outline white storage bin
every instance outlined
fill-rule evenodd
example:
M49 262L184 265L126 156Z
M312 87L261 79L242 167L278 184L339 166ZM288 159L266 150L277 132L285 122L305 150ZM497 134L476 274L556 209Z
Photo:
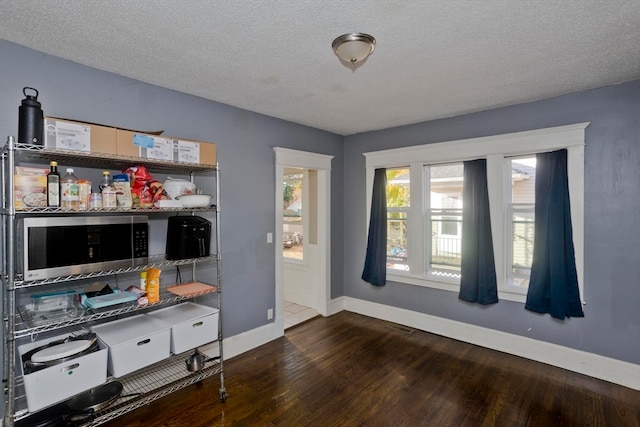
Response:
M160 321L144 315L138 315L132 317L121 319L92 327L92 331L96 333L100 341L104 343L109 349L108 368L110 374L117 378L170 357L170 327Z
M99 343L100 350L63 362L29 374L24 375L22 360L22 355L36 348L57 340L65 338L69 335L63 335L23 345L18 347L20 358L17 362L20 366L23 376L27 405L30 412L36 411L66 399L72 396L102 384L106 382L107 374L107 356L108 352L105 346Z
M171 353L178 354L205 344L209 343L218 339L218 320L219 310L215 308L188 302L155 311L147 314L148 316L161 321L171 327Z

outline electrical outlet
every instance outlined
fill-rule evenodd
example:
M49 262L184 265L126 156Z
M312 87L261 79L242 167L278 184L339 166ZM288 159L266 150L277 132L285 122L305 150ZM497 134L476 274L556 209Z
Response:
M269 320L273 319L273 309L271 308L267 310L267 319Z
M269 232L268 234L267 232L267 243L273 243L273 233Z

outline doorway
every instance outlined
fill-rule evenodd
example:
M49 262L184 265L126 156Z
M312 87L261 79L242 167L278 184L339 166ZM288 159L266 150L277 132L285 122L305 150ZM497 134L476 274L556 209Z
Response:
M275 320L277 330L284 332L285 327L318 314L327 316L330 298L330 167L333 156L275 147L276 154L275 229L275 287ZM301 313L285 319L285 314ZM285 312L285 299L287 308Z

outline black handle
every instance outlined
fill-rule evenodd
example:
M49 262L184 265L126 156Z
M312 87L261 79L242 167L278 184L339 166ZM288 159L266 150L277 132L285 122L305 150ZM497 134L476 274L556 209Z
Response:
M139 346L144 345L150 342L151 340L149 337L148 339L141 341L136 344Z
M29 89L34 91L36 95L35 94L35 99L37 99L39 94L38 90L34 88L29 87L25 87L24 86L23 91L24 96L28 98L29 96L28 94L27 96L26 90Z

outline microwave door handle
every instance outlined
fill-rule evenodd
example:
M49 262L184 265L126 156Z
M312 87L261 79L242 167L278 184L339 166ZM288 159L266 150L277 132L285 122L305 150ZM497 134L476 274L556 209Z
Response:
M201 237L197 240L199 241L200 251L199 249L200 256L205 256L205 244L204 239L205 238Z

